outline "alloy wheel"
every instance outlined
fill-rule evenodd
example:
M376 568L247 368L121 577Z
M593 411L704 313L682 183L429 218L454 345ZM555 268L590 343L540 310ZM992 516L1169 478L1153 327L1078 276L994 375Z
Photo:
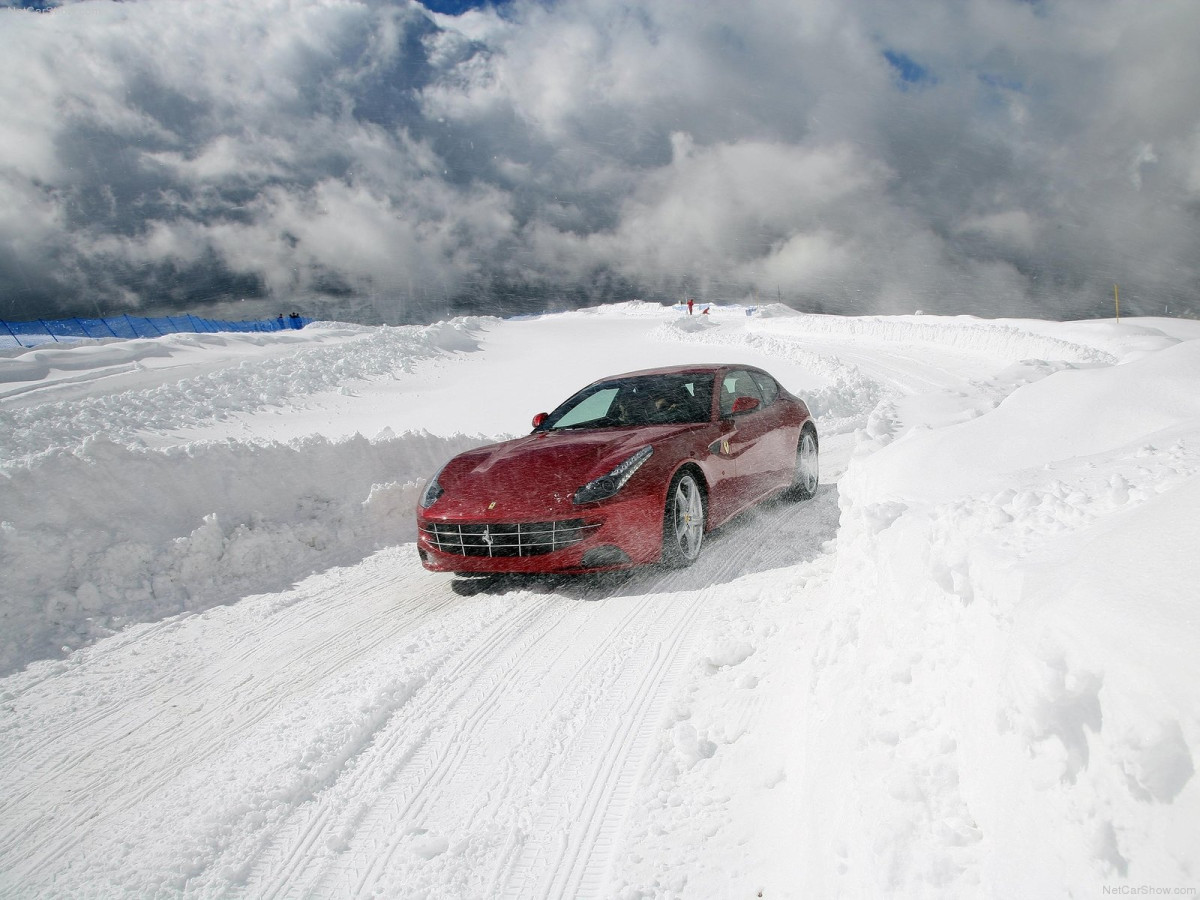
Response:
M705 515L703 499L700 489L692 474L685 474L677 481L672 498L672 517L674 545L682 562L687 563L695 560L699 555L704 533L704 523Z

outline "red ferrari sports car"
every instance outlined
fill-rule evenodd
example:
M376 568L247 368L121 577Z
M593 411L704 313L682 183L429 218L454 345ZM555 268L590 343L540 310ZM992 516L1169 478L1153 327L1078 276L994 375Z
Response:
M743 365L694 365L641 371L607 378L583 388L552 412L535 415L531 435L462 453L445 464L426 485L417 509L419 555L426 569L464 574L601 571L659 562L680 568L698 559L706 532L767 498L786 492L798 500L812 497L818 485L818 435L808 407L763 370Z

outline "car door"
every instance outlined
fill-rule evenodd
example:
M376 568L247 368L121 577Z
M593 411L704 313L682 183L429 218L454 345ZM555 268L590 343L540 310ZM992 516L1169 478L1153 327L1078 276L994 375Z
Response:
M763 424L765 431L763 438L764 462L767 474L764 491L788 487L792 483L795 473L797 446L799 438L799 427L794 410L786 403L777 401L780 396L780 387L773 377L759 370L751 370L751 375L757 384L763 397Z
M734 463L733 483L737 506L742 506L755 500L770 488L775 463L770 442L773 417L769 408L765 406L760 388L748 370L738 369L725 372L719 385L719 410L722 423L726 426L723 446Z

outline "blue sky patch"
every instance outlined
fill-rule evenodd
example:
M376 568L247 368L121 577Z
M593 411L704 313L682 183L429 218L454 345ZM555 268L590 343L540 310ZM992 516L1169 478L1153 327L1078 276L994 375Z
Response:
M423 5L431 11L444 14L459 15L469 10L491 6L501 7L507 5L511 0L423 0Z
M907 55L894 50L885 50L882 54L895 71L905 86L933 83L934 79L930 71Z

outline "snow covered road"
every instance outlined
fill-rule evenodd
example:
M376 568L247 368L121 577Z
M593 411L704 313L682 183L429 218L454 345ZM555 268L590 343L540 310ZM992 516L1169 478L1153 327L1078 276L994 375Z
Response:
M837 499L831 490L809 507L777 504L718 533L701 564L683 573L652 570L602 578L457 581L423 572L410 545L380 551L358 565L314 575L291 591L217 607L196 616L132 628L33 678L11 678L6 692L4 821L21 827L0 829L0 865L5 885L27 895L222 894L234 889L250 897L349 896L607 897L632 797L642 782L647 755L713 596L749 570L797 564L834 535Z
M0 359L0 624L0 896L550 898L1082 895L1141 880L1184 889L1200 861L1200 796L1193 776L1200 739L1194 564L1183 550L1200 537L1199 329L1187 322L1033 323L924 318L749 317L736 308L693 319L645 303L523 320L468 320L403 330L324 325L284 338L191 336L33 351ZM809 503L772 503L711 535L701 560L687 571L642 570L610 577L459 580L422 571L412 545L412 508L422 479L453 451L523 429L530 416L596 376L655 364L717 358L760 363L814 405L822 431L823 487ZM1114 550L1128 520L1152 572ZM1123 429L1092 428L1086 413L1102 400Z

